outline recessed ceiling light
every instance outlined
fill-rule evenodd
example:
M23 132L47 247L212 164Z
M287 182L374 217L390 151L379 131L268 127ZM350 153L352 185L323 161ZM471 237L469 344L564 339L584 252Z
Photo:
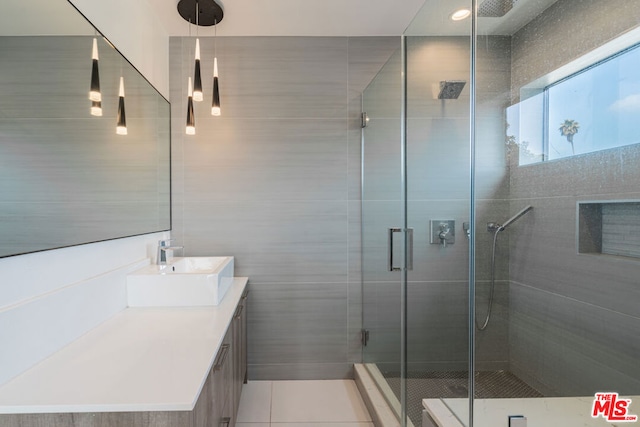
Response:
M456 11L452 13L451 18L452 20L457 21L463 20L467 18L471 15L471 11L468 9L464 8Z

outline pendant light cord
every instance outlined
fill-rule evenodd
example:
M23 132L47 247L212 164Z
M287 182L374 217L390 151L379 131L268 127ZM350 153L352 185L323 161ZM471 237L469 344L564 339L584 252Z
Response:
M197 0L195 3L196 9L195 13L196 27L196 37L198 37L199 16L199 3Z

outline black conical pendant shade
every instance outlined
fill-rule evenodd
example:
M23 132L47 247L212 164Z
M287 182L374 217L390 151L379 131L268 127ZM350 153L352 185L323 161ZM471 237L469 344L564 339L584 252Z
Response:
M220 99L219 88L218 77L217 58L214 58L214 64L213 87L213 92L212 105L211 114L215 116L220 116L221 112L220 103Z
M200 56L200 50L199 39L196 39L195 58L194 80L193 87L193 100L198 102L203 100L202 85L201 73Z
M99 77L98 54L97 43L97 39L95 38L93 39L92 58L91 85L90 86L89 99L95 102L100 102L101 100L100 84Z
M125 101L124 86L123 77L120 78L119 99L117 115L117 134L122 135L127 135L126 115L125 110Z
M189 76L188 85L188 100L187 111L186 130L186 134L191 135L195 135L195 119L193 103L193 92L191 79Z

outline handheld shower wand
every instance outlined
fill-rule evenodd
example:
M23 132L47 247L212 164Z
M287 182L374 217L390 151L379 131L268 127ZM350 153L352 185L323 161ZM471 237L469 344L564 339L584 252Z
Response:
M480 331L484 331L487 327L491 316L494 297L495 285L495 269L496 247L498 235L501 231L503 231L514 222L534 208L530 205L528 205L510 218L503 224L495 223L487 223L487 230L494 233L493 240L491 264L491 286L487 314L482 325L476 320L476 326Z
M533 208L531 205L528 205L509 219L503 224L502 223L500 232L501 231L505 229L514 222Z
M510 218L503 224L495 222L491 222L487 223L487 231L492 232L499 232L504 230L514 222L533 208L530 204Z

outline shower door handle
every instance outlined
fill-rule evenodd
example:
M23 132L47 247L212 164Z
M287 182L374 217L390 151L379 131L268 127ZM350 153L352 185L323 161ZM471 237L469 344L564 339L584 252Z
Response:
M407 270L411 271L412 269L413 271L413 228L407 228L406 233L407 231Z
M388 229L389 233L388 236L388 271L401 271L401 267L394 267L394 253L393 248L394 246L393 241L394 233L402 231L402 228L393 227Z
M388 229L388 271L402 271L403 268L394 266L394 253L393 249L394 245L394 233L398 233L404 230L401 228L393 227ZM407 270L413 270L413 228L406 228L407 238Z

